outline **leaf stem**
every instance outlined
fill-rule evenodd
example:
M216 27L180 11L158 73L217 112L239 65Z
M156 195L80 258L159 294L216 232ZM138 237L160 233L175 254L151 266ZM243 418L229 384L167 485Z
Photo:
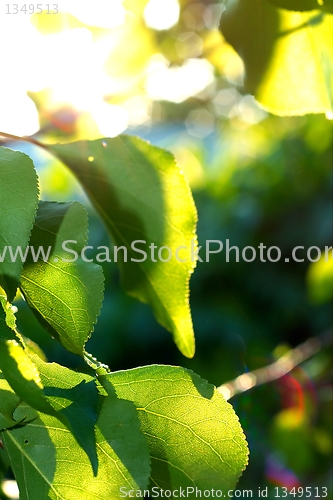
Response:
M0 136L14 141L22 141L30 143L36 145L45 149L48 149L47 146L35 139L30 136L17 136L13 134L5 133L7 132L1 132L0 130Z
M288 373L296 366L311 357L322 349L332 344L332 331L327 331L317 337L310 338L306 341L295 348L291 349L277 360L269 365L241 375L235 379L224 384L216 389L228 400L235 395L249 390L256 386L276 380Z
M110 369L108 365L104 364L99 361L89 353L86 351L84 351L84 359L87 364L99 375L106 375L110 373Z

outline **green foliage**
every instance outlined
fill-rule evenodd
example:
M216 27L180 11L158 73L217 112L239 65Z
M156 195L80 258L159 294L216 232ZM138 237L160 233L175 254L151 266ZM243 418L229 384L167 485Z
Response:
M24 267L15 276L22 294L42 325L69 351L82 356L87 364L83 371L75 371L57 364L43 361L16 330L15 317L7 296L1 294L0 323L0 410L1 438L19 486L21 499L35 498L76 499L118 498L121 491L138 491L157 484L161 489L185 486L233 488L247 462L247 447L243 433L232 407L210 386L193 373L180 368L155 366L129 371L111 373L84 350L100 309L103 293L102 267L87 261L87 213L80 203L40 202L36 215L28 220L25 234L32 229L30 239L5 240L0 249L3 255L7 243L24 242ZM194 265L190 254L196 250L195 224L196 212L188 185L170 154L137 139L124 136L117 139L47 147L74 171L99 211L116 243L125 245L130 257L137 257L130 245L133 240L143 239L147 242L168 246L173 252L180 246L187 247L181 258L188 262L151 262L133 265L121 262L125 290L151 305L158 320L171 331L180 350L187 356L194 355L194 338L188 300L188 281ZM7 227L15 221L16 213L7 213L3 205ZM17 155L6 152L6 167L17 160ZM21 174L22 185L29 182L30 172ZM7 175L0 162L1 187ZM23 211L27 200L23 196L18 208Z
M125 290L138 299L151 305L158 321L171 332L178 347L185 356L192 357L194 353L194 337L189 302L189 278L195 265L195 252L197 245L195 233L196 211L190 190L184 177L171 154L134 137L120 136L116 138L93 141L83 141L73 144L49 146L48 149L66 164L78 178L107 227L116 246L125 246L128 251L126 261L121 250L118 256ZM167 261L168 255L164 253L161 260L157 255L150 259L150 244L155 244L160 248L166 245L171 251L174 257L177 248L185 247L179 254L179 260L172 258ZM132 242L141 241L135 245L141 252L132 247ZM149 256L145 261L143 251Z
M38 201L38 180L32 161L23 153L0 147L0 402L0 443L5 451L0 453L0 474L10 464L20 489L20 499L112 500L124 494L136 496L153 487L175 491L184 488L233 490L248 463L248 449L243 431L233 408L213 386L188 369L175 366L155 365L113 372L86 351L86 344L91 335L102 305L104 286L102 267L87 259L88 221L86 210L81 204ZM117 258L125 291L150 306L158 322L172 333L174 341L182 355L193 358L195 345L189 301L189 280L195 266L197 245L196 230L196 209L186 180L171 154L135 137L119 136L115 138L41 146L67 166L75 175L107 228L118 251ZM222 17L221 30L243 59L246 72L245 87L269 110L281 115L332 112L332 47L329 39L332 28L332 17L327 1L320 5L311 0L259 0L251 4L246 0L230 0ZM76 370L45 361L39 349L17 331L13 303L17 288L42 326L70 353L78 355L82 365ZM226 191L224 182L211 182L210 191L230 202L245 178L250 191L259 184L257 177L253 181L251 169L241 173L230 164L221 174L233 178ZM279 196L280 178L285 176L284 167L267 177L260 187L262 198L271 194L265 182L276 186ZM284 413L277 423L273 439L278 439L286 422ZM302 439L309 426L305 425L289 435ZM106 255L109 249L103 246L104 255L95 258L101 264L110 260ZM152 256L152 250L166 246L164 254ZM289 453L289 440L281 444L282 452ZM8 248L21 250L13 259ZM265 172L266 165L258 165Z
M245 87L248 92L253 93L258 101L269 110L280 115L301 115L307 113L333 112L333 47L332 43L333 17L328 8L328 2L321 6L315 1L300 2L287 0L281 1L259 0L255 2L244 0L230 0L221 20L221 30L227 41L232 45L242 58L245 66Z

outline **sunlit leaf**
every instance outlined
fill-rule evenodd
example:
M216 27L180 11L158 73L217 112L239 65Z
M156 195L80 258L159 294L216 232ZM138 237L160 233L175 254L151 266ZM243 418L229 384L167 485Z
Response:
M37 354L41 359L46 360L45 355L41 348L34 342L30 339L22 336L16 329L16 319L13 306L8 302L6 296L0 294L0 339L5 340L14 340L18 342L21 346L25 348L28 354Z
M33 309L45 328L49 330L52 335L59 340L66 349L78 355L83 355L84 346L92 331L101 307L103 296L103 275L101 267L95 264L82 260L80 253L87 241L87 214L85 208L79 203L63 203L41 202L39 207L35 225L32 232L30 245L36 250L43 248L45 261L40 253L39 260L35 263L31 257L25 264L20 283L20 287L28 303Z
M56 415L57 413L45 398L39 372L36 366L25 351L22 346L18 344L15 340L0 340L0 368L9 384L19 397L36 409L51 414Z
M254 94L257 100L273 113L284 115L331 112L333 108L333 46L332 42L333 16L318 5L316 10L298 12L277 7L272 3L280 5L280 1L259 0L253 3L246 0L229 0L221 19L221 30L226 39L236 50L243 59L245 67L245 87L247 91Z
M0 341L0 367L9 384L20 398L35 409L54 416L61 420L73 434L79 443L89 456L95 472L97 471L97 461L95 444L94 425L97 419L97 410L99 399L95 383L94 377L71 370L62 366L43 362L37 355L29 356L20 345L13 341Z
M48 146L49 150L65 163L79 179L110 232L116 246L126 246L127 262L124 257L124 250L119 250L117 257L122 273L122 281L126 291L140 300L151 305L158 321L171 332L178 347L185 356L192 357L194 353L194 337L189 302L189 277L195 265L195 251L197 247L195 232L196 212L190 190L171 154L134 137L120 136L114 139L106 139L94 141L85 141L69 144ZM162 262L158 255L158 250L167 245L172 255L168 262ZM170 254L166 249L159 255L166 260ZM152 245L156 245L154 263L151 257ZM178 259L176 255L179 248Z
M0 370L0 430L6 429L7 427L11 427L17 423L14 419L13 416L14 411L19 403L19 397L15 393L8 383L4 377L3 373Z
M16 338L15 323L15 317L13 312L5 296L0 295L0 339L7 340L11 340Z
M203 490L211 488L220 489L233 488L246 465L248 452L245 438L238 420L230 404L209 384L191 371L177 367L155 365L131 370L112 373L106 377L114 386L118 397L134 401L141 423L141 428L147 437L152 463L151 483L163 488L196 487Z
M0 284L6 292L10 301L14 298L23 266L23 261L19 254L15 254L20 247L23 254L29 242L29 238L37 208L39 191L38 186L38 181L32 160L25 154L17 151L13 151L7 148L0 147ZM9 247L11 247L14 256L10 255Z
M57 500L61 499L72 500L82 499L89 500L115 499L119 497L121 487L137 492L141 488L146 488L149 476L149 456L145 439L139 428L139 423L134 405L128 401L117 400L115 396L108 395L104 398L96 428L97 453L98 457L98 474L94 475L87 457L64 425L54 417L42 414L27 426L2 433L2 438L11 462L20 490L20 500L28 500L32 498ZM21 404L15 413L16 419L29 418L29 408Z
M36 355L31 357L39 371L41 381L44 387L44 395L53 408L63 417L65 418L64 422L74 435L78 442L87 453L92 463L95 473L97 470L97 465L96 446L94 426L96 422L99 403L99 399L94 377L90 375L75 371L54 363L45 363Z

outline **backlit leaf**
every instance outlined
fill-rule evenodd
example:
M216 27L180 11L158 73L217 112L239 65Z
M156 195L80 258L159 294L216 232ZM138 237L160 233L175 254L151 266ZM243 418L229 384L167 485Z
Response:
M42 246L45 252L51 249L48 258L44 260L40 257L38 261L34 262L31 256L25 265L21 276L20 287L28 303L32 308L43 325L53 336L59 340L66 349L78 355L83 355L84 346L92 331L101 307L103 296L103 277L102 268L95 264L82 260L80 253L87 241L87 214L85 208L79 203L63 203L41 202L39 207L35 225L32 232L30 245L36 250Z
M194 337L189 302L189 277L195 265L195 250L197 246L195 233L196 211L190 190L172 155L137 138L128 136L118 136L117 138L92 141L85 141L69 144L48 146L48 149L66 164L78 178L106 225L116 246L127 247L117 253L117 259L120 263L123 285L128 293L151 306L158 321L171 332L178 347L183 354L191 358L194 353ZM158 255L158 250L165 245L171 250L164 249L159 255L164 259L172 258L167 262L162 262ZM151 257L152 245L156 245L154 263ZM127 263L124 255L125 251L127 256ZM179 249L177 260L176 249Z
M134 405L128 401L117 400L115 396L108 395L104 397L96 428L97 453L98 457L98 474L94 475L88 459L67 428L56 418L41 413L38 418L25 427L3 432L2 437L6 450L9 455L13 469L20 491L20 500L41 499L62 500L108 500L120 498L120 488L136 491L147 486L149 475L149 455L145 439L139 428L139 423ZM16 418L28 418L31 409L21 404L14 414Z
M19 397L15 393L8 383L4 377L3 373L0 370L0 431L8 427L11 427L17 423L13 417L14 410L15 410L19 403Z
M255 95L256 99L271 112L281 115L289 115L311 113L330 113L333 109L333 46L332 41L333 17L328 11L326 3L322 8L317 4L317 10L292 11L281 7L288 3L291 9L297 7L298 3L294 0L290 2L279 0L257 0L253 3L246 0L229 0L221 19L221 30L227 41L232 45L242 58L245 66L245 89ZM303 3L303 9L309 9L309 0Z
M55 416L62 421L72 433L90 458L94 471L97 472L96 442L95 442L94 425L97 419L97 410L99 399L94 377L87 374L82 374L56 364L45 363L37 355L29 356L22 347L14 341L0 341L0 367L9 384L19 397L33 408L47 414Z
M16 336L15 325L15 317L10 305L7 301L6 297L0 294L0 339L5 340L10 340L15 339L17 340Z
M8 382L18 396L34 408L44 412L55 415L57 413L51 405L47 401L43 393L43 385L42 385L39 372L36 366L22 347L14 340L7 340L5 341L0 339L0 368Z
M64 422L74 435L78 442L87 453L92 463L95 472L97 472L97 465L96 446L94 426L96 422L99 403L99 397L96 386L94 377L90 375L72 370L55 363L44 363L38 356L34 355L32 359L39 371L41 381L44 387L43 393L47 400L51 405L61 416L65 418Z
M114 386L118 397L134 401L141 423L141 428L147 438L152 462L151 483L163 489L191 487L206 490L210 488L225 490L234 488L239 477L246 465L248 452L245 438L237 417L231 405L209 384L191 371L177 367L157 365L112 373L106 377ZM192 493L191 498L196 496Z

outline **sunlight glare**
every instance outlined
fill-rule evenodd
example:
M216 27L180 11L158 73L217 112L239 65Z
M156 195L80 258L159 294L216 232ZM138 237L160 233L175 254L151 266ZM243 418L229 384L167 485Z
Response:
M182 102L190 97L198 94L214 82L214 70L211 64L206 59L187 59L181 67L169 67L163 66L152 72L148 71L149 74L147 79L146 86L147 93L155 100L165 100L178 103ZM157 62L154 59L153 64Z
M238 105L238 112L241 119L245 122L250 124L254 124L258 123L263 120L267 117L267 113L264 109L260 107L258 103L253 96L248 94L248 95L243 96Z
M38 92L45 88L52 88L52 100L57 103L70 103L78 109L90 111L110 90L112 83L103 70L103 64L108 54L108 48L94 42L91 32L85 28L80 28L66 31L52 35L43 36L33 27L28 18L19 17L14 19L10 17L5 24L0 17L0 40L1 46L10 47L10 51L4 51L2 55L2 63L6 70L6 78L0 81L0 121L2 130L17 135L30 135L36 133L39 128L38 114L34 102L25 94L29 91ZM26 41L22 47L22 37Z
M24 93L20 93L16 92L9 95L0 91L0 130L19 136L35 134L39 129L39 116L35 105L31 99Z
M144 13L144 18L147 26L157 30L167 30L173 26L177 23L179 18L180 8L178 0L149 0L149 1L145 8Z
M122 107L117 105L108 104L105 102L101 102L100 104L95 106L91 113L102 135L108 137L115 137L124 131L128 126L128 121L129 119L127 111Z
M127 111L129 119L129 124L132 126L136 126L150 123L151 101L143 96L132 96L123 103L123 108Z
M91 0L58 0L57 3L59 6L59 11L71 14L84 23L88 25L110 29L114 28L123 24L125 20L125 9L122 4L122 0L96 0L92 3Z
M4 494L10 499L11 499L15 500L19 498L19 491L17 483L15 480L6 480L1 484Z
M109 80L104 73L102 67L105 56L98 46L94 43L92 33L85 28L79 28L66 31L46 37L42 51L44 56L45 64L40 67L41 79L46 80L44 85L53 88L53 100L62 103L66 102L81 110L89 110L93 107L95 102L100 100L105 93L109 90ZM55 54L52 59L47 57L47 52Z

